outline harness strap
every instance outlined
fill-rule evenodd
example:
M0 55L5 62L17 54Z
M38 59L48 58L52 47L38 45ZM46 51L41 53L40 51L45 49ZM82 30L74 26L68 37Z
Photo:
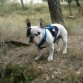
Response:
M40 49L46 48L44 47L40 47L45 43L46 39L46 29L44 29L44 36L40 43L36 46Z

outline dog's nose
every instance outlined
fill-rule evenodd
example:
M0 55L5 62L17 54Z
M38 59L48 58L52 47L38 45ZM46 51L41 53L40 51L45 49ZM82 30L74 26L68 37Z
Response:
M29 38L29 43L32 43L33 42L33 38L35 37L31 36Z

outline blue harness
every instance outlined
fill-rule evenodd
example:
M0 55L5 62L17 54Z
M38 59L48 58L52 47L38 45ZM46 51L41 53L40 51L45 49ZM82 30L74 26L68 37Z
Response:
M53 44L54 43L55 43L57 39L58 29L56 26L53 26L49 25L45 28L48 29L54 38Z
M42 49L46 47L41 47L41 45L43 45L46 40L46 34L47 36L46 31L46 29L44 29L44 36L40 43L36 46L40 49Z
M46 34L46 29L48 29L54 38L53 44L54 43L55 43L57 38L58 30L58 28L54 26L49 25L45 27L44 30L44 36L40 43L36 46L40 49L42 49L46 47L41 47L45 42L46 41L46 37L47 33ZM54 32L53 30L54 28Z

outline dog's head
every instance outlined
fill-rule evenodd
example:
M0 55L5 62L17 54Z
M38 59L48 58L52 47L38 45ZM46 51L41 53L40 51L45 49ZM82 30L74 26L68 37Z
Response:
M33 43L31 42L37 43L41 40L42 34L42 24L43 24L40 18L40 22L39 26L31 26L31 23L29 19L28 18L26 23L27 25L27 36L29 39L29 43Z

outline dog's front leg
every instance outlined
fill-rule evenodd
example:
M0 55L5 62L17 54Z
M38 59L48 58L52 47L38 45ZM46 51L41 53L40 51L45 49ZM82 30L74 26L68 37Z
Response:
M54 48L54 44L52 44L51 46L50 44L49 52L48 61L52 61L53 59Z
M42 56L41 53L41 49L38 49L38 55L35 59L35 60L39 60Z

